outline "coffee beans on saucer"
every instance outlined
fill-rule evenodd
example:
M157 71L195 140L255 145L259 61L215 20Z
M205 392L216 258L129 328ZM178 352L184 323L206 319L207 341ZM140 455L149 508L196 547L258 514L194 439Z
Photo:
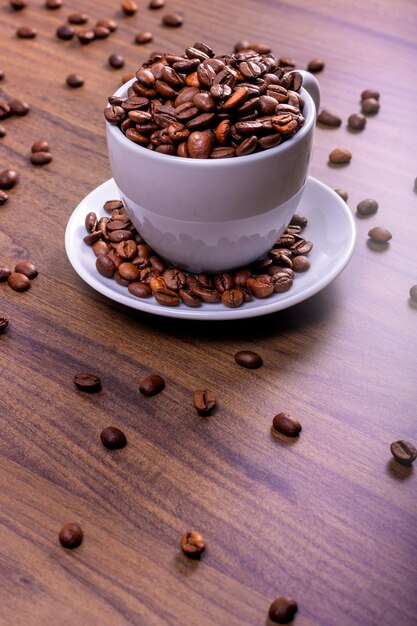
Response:
M272 622L282 624L286 624L292 621L298 609L297 602L293 598L285 597L278 597L271 605L269 611L269 617Z
M62 546L68 549L74 549L80 546L83 540L83 532L79 524L75 523L66 523L62 528L59 534L59 541Z
M186 532L181 536L180 545L181 549L186 556L190 558L199 559L205 550L207 546L203 537L199 532L192 530Z

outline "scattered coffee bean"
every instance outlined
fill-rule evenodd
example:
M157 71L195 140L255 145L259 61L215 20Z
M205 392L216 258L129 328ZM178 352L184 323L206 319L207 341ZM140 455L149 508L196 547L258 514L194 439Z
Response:
M4 191L0 189L0 206L4 205L7 202L8 198L8 194Z
M374 99L378 101L380 97L380 93L379 92L375 90L371 90L367 89L368 90L364 90L361 95L361 99L362 101L370 98Z
M123 56L118 54L113 54L109 56L108 61L109 65L113 68L116 69L120 69L125 66L125 61Z
M84 79L81 75L77 74L69 74L66 79L66 83L69 87L74 88L78 88L84 85Z
M216 400L215 395L213 391L209 389L200 390L196 390L193 394L193 399L194 405L197 411L201 415L207 415L211 414L214 409L216 405Z
M138 6L135 1L129 0L125 1L121 3L121 8L125 15L127 16L131 16L135 15L138 10Z
M32 154L31 155L31 160L32 164L37 165L44 165L50 163L52 159L52 155L48 152L39 151Z
M373 199L363 199L357 206L357 214L363 217L372 215L376 213L378 209L378 202Z
M164 7L165 5L165 0L151 0L151 1L148 6L149 9L156 10Z
M7 318L3 317L0 316L0 335L3 334L8 326L9 322Z
M177 13L171 13L163 16L162 21L163 25L170 27L178 27L182 26L183 22L183 17L181 14Z
M17 29L16 34L18 38L25 39L32 39L36 37L37 33L36 29L32 27L26 26L22 26Z
M366 114L367 115L372 115L378 113L380 106L379 101L374 98L368 98L363 100L362 99L361 107L362 113Z
M31 147L31 151L32 153L41 152L50 152L50 147L49 143L45 140L39 140L35 142L34 142L32 146Z
M83 532L80 526L76 523L66 523L62 528L59 534L59 541L63 547L70 549L74 549L80 546L83 540Z
M356 131L360 131L364 129L366 125L367 120L365 116L364 115L355 113L355 114L350 115L348 119L348 125L350 129Z
M45 5L46 9L53 10L57 9L62 7L63 3L63 1L61 0L46 0L45 3Z
M386 243L392 239L392 235L389 230L383 227L374 227L368 232L368 236L372 239L371 240L377 243Z
M90 373L77 373L74 377L73 381L75 385L79 390L87 392L98 392L101 388L101 379L94 374Z
M315 58L315 59L310 60L307 67L307 70L312 73L316 73L320 72L324 69L325 65L324 61L320 59Z
M4 125L0 124L0 138L2 138L7 135L6 131L6 127L5 129Z
M346 203L348 200L348 194L345 190L341 189L336 189L334 190Z
M88 44L95 39L96 35L95 36L95 31L92 29L88 29L77 32L77 37L80 43L84 45Z
M256 369L260 368L263 364L263 360L261 356L255 352L251 351L240 351L234 355L235 360L237 364L243 367L250 369Z
M56 35L59 39L66 40L70 40L74 37L76 32L74 28L71 26L67 24L62 24L64 25L59 26L56 31Z
M27 0L9 0L9 5L16 11L17 11L21 10L27 6Z
M27 103L17 99L13 99L11 100L10 100L8 104L9 104L11 114L19 116L23 116L27 114L29 112L30 108L28 104Z
M278 413L273 419L273 428L278 432L289 437L295 437L299 435L302 429L301 424L296 420L295 420L285 413Z
M11 273L11 270L8 268L10 267L0 265L0 282L6 282Z
M106 28L111 32L115 32L117 29L118 25L116 21L110 18L100 18L96 23L96 27L102 27Z
M180 546L182 551L187 557L192 558L199 559L205 550L207 546L203 537L198 531L191 530L181 535Z
M410 288L409 293L410 299L415 303L417 303L417 284L415 285L414 285ZM1 274L1 267L0 269L0 276Z
M107 38L110 34L111 32L108 28L104 26L97 25L92 29L93 31L96 39L103 39Z
M30 279L35 279L38 275L38 271L35 265L31 261L25 260L17 263L15 267L15 272L23 274Z
M340 165L349 163L352 157L352 155L350 151L346 149L340 148L336 148L330 152L329 156L329 160L331 164L335 164Z
M147 31L142 31L138 33L137 33L135 37L135 43L140 45L149 43L153 40L153 36L151 32Z
M390 449L392 454L396 461L403 465L409 466L416 460L417 456L417 449L412 443L402 440L391 443Z
M120 449L127 445L127 440L125 435L123 431L115 427L109 426L104 429L101 433L100 438L102 443L104 447L111 450Z
M75 12L77 13L73 13L68 16L68 22L71 24L77 25L81 25L85 24L88 20L88 15L85 13L79 12Z
M142 394L148 397L153 396L161 392L165 387L165 383L164 379L160 376L155 374L152 374L147 376L140 382L139 389Z
M19 292L23 292L29 289L31 285L29 278L25 275L21 273L17 272L12 272L8 278L8 283L11 288L15 291Z
M271 621L277 623L282 624L286 624L292 621L294 617L297 612L298 608L296 601L292 598L286 597L278 597L271 605L269 611L269 617Z

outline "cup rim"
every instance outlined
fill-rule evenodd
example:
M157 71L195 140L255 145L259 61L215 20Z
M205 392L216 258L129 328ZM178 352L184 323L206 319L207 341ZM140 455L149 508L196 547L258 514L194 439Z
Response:
M312 97L306 89L302 86L301 94L305 101L308 101L308 114L302 127L291 139L273 148L247 155L239 157L219 159L204 159L182 158L177 156L164 154L150 150L133 142L127 138L117 125L111 124L105 120L107 131L114 139L119 142L126 148L131 151L146 154L148 158L167 162L167 159L173 162L193 167L215 167L221 165L221 167L233 167L238 165L244 158L244 162L254 161L261 161L279 154L283 154L301 140L311 129L315 122L315 106ZM112 96L121 97L126 96L128 88L135 82L136 78L132 78L121 86ZM110 107L109 103L106 108Z

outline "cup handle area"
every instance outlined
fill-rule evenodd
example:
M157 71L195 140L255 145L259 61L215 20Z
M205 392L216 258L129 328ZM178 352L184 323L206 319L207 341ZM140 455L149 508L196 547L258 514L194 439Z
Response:
M303 86L312 98L315 105L316 111L316 118L319 112L320 102L320 88L319 84L317 80L310 72L302 70L297 70L303 77Z

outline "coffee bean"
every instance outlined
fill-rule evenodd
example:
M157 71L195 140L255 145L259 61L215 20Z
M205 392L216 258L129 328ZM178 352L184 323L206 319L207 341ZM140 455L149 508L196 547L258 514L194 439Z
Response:
M77 373L74 377L73 381L75 385L79 390L87 392L98 392L101 388L101 381L99 377L94 374L90 373Z
M74 28L67 24L65 24L58 27L56 33L57 37L63 40L71 40L74 36L76 32Z
M269 617L272 622L282 624L286 624L292 621L298 609L297 603L294 599L287 597L279 597L272 603L269 609Z
M5 100L0 98L0 119L4 119L4 118L9 116L11 112L10 106L9 105Z
M112 450L121 449L127 445L127 440L125 435L123 431L116 427L108 426L101 432L100 437L102 443L105 448Z
M140 282L131 282L128 286L128 291L133 295L140 298L147 298L152 295L152 291L150 287L146 283Z
M254 352L250 351L240 351L234 355L235 360L237 364L243 367L250 369L256 369L262 367L263 363L262 357L258 354Z
M0 282L6 282L11 273L11 270L6 266L1 266L0 264Z
M161 392L165 387L165 383L164 379L160 376L155 374L151 374L147 376L140 382L139 389L142 394L148 397L153 396Z
M177 293L165 286L164 288L153 291L153 295L156 301L160 304L166 306L177 306L179 303L179 297Z
M116 21L110 18L100 18L96 23L96 27L102 27L106 28L111 32L115 32L117 29L118 25Z
M50 10L54 10L62 7L63 1L61 0L46 0L45 3L45 8Z
M25 39L32 39L36 37L37 33L36 29L32 27L26 26L22 26L17 29L16 34L18 38Z
M85 13L79 12L75 12L77 13L73 13L68 16L68 22L71 24L80 25L85 24L88 20L88 15Z
M299 435L302 429L301 424L296 420L295 420L285 413L278 413L273 419L273 428L280 433L289 437L295 437Z
M417 285L414 285L410 288L409 292L410 300L411 298L412 302L417 303ZM1 275L1 267L0 269L0 277Z
M348 119L348 125L350 129L356 131L360 131L364 129L367 121L365 116L361 114L355 114L357 113L350 115Z
M324 109L319 114L317 117L317 122L323 125L336 128L341 126L342 120L337 114L332 111Z
M163 16L162 21L163 25L170 27L178 27L182 26L183 22L183 17L181 14L177 13L171 13Z
M187 289L179 289L178 294L181 300L186 306L193 307L197 307L201 305L201 301L191 290Z
M103 208L106 211L110 213L117 210L124 210L124 206L122 201L117 199L115 200L109 200L104 203Z
M74 549L80 546L83 540L83 532L80 526L76 523L66 523L62 528L59 534L59 541L62 546L68 549Z
M244 294L239 288L234 288L229 290L229 289L224 291L221 296L221 300L224 305L230 308L236 308L242 305L244 301Z
M205 550L207 546L203 537L199 532L192 530L186 532L181 536L180 545L181 549L186 556L190 558L199 559Z
M121 3L121 8L123 12L124 12L126 16L131 16L135 15L138 10L138 6L135 1L129 0L125 1Z
M377 201L373 199L367 199L360 201L356 208L358 215L363 216L369 216L375 214L377 211L379 206Z
M86 45L90 43L95 39L95 33L93 29L88 29L77 32L77 37L80 43L84 45Z
M308 223L308 219L304 216L300 214L295 213L291 219L290 224L290 226L298 226L302 229L306 227Z
M27 6L27 0L9 0L9 5L16 11L17 11L21 10Z
M31 155L31 160L32 164L37 165L44 165L50 163L52 159L52 155L48 152L45 152L39 151L32 154Z
M142 31L138 33L137 33L135 37L135 43L140 45L150 43L153 39L153 35L151 32L147 31Z
M4 191L0 189L0 206L4 205L7 202L8 198L8 194Z
M124 121L126 117L126 113L122 107L118 106L112 106L106 108L104 112L105 118L108 123L115 125L119 125Z
M71 74L67 76L66 81L67 85L72 88L78 88L84 85L84 79L81 75L77 74Z
M96 39L103 39L107 38L110 34L111 31L106 27L104 26L97 25L92 29L93 31Z
M104 241L96 241L92 246L95 256L97 257L101 255L105 255L109 254L112 249L108 243Z
M14 99L10 100L8 104L9 104L11 114L19 116L23 116L29 113L30 108L28 104L27 103L17 99Z
M7 318L3 317L0 316L0 335L3 334L8 326L9 322Z
M35 279L38 275L38 271L34 264L30 261L24 260L16 264L15 269L14 271L18 273L23 274L30 279Z
M22 273L18 272L12 272L8 278L8 283L11 288L15 291L21 292L25 291L29 289L31 285L30 281L28 277Z
M374 90L366 89L368 90L364 90L361 95L361 100L366 100L370 98L374 99L378 101L380 97L380 93L378 91Z
M409 466L416 460L417 456L417 449L412 443L402 440L391 443L390 449L393 456L397 462L403 465Z
M295 257L292 261L293 270L296 272L304 272L308 270L310 268L311 264L310 260L305 256L304 255L300 255Z
M307 70L312 73L316 73L320 72L324 69L325 65L324 61L316 58L311 60L308 63Z
M274 291L274 287L270 280L270 276L264 277L260 275L253 278L248 278L246 284L246 285L252 294L253 295L258 298L266 298L270 296Z
M211 152L212 142L207 134L199 131L195 131L190 134L187 141L188 152L190 157L200 159L209 157Z
M362 113L366 114L367 115L372 115L378 113L380 106L379 101L374 98L368 98L363 100L362 99L361 107Z
M148 6L148 8L152 10L156 10L164 7L165 5L165 0L151 0L151 1Z
M115 264L113 260L107 255L99 255L96 260L96 267L99 273L103 276L109 278L113 277L117 269Z
M207 415L211 414L214 409L216 405L216 400L215 395L213 391L209 389L202 389L194 391L193 395L193 399L194 405L197 411L201 415Z
M346 203L348 200L348 194L345 190L341 189L336 189L334 190Z
M340 148L336 148L330 152L329 157L329 162L332 164L337 164L337 165L349 163L352 157L352 155L350 151L346 149Z
M389 230L383 227L374 227L368 232L368 236L376 243L386 243L392 239L392 235Z
M33 143L31 147L31 151L32 153L41 152L50 152L50 148L49 143L45 140L39 140L34 143Z

